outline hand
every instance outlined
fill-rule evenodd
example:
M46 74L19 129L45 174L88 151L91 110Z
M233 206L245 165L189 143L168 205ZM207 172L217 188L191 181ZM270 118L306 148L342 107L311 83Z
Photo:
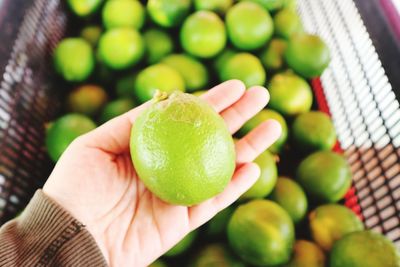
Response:
M161 200L147 190L135 172L129 153L129 141L131 127L137 117L150 103L146 103L108 122L91 132L76 139L68 148L59 160L44 187L43 191L85 225L96 241L109 265L114 266L147 266L172 247L188 233L206 222L221 210L228 206L253 185L260 173L258 166L251 162L278 138L281 130L278 122L272 120L265 122L236 143L236 155L237 167L230 183L222 193L198 205L190 207L170 205ZM210 90L202 96L224 119L231 133L236 132L246 121L257 113L268 103L269 95L265 88L257 86L246 90L242 82L233 80L221 84Z

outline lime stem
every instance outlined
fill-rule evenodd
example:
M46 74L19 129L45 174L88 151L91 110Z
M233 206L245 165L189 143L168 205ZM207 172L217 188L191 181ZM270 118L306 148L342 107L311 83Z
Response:
M167 92L159 91L161 90L156 90L156 91L153 97L153 101L156 102L156 103L166 99L170 96L169 95Z

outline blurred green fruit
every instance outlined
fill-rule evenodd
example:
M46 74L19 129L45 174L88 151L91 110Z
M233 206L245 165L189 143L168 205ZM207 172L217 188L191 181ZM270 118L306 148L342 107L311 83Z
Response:
M167 267L167 266L164 262L160 260L156 260L156 261L149 265L148 267Z
M271 80L268 89L270 94L270 98L269 107L277 111L285 116L292 116L300 114L306 112L310 110L312 105L313 97L312 91L309 84L305 80L295 74L287 73L276 74Z
M241 1L248 1L256 3L264 7L266 10L271 11L275 11L282 8L285 4L285 1L289 1L287 0L238 0Z
M267 11L257 4L249 2L241 2L230 8L226 16L226 24L229 38L235 47L244 50L252 50L260 48L266 44L272 36L274 27L272 18Z
M188 234L179 242L177 244L164 254L164 256L169 257L174 257L180 255L184 253L188 250L195 240L197 236L197 231L193 231Z
M176 90L184 92L185 90L185 84L183 79L181 75L176 70L172 68L167 65L159 63L148 67L144 69L139 73L135 82L135 94L138 100L143 103L151 99L156 91L159 90L163 92L172 92Z
M92 47L96 47L100 38L102 31L101 27L96 25L90 25L83 28L80 33L80 36L84 39L89 43L90 43Z
M153 21L157 24L163 27L167 27L168 28L180 25L189 13L191 6L191 0L148 0L147 5L147 9L150 16Z
M190 262L189 267L245 267L245 264L242 263L237 259L232 254L226 247L221 244L208 244L200 250L194 259Z
M118 28L123 27L131 27L137 30L141 29L145 21L145 10L141 3L137 0L111 0L106 2L103 8L102 17L103 23L106 29Z
M291 36L295 34L303 32L303 28L300 17L298 15L296 11L291 9L281 9L274 17L274 21L275 31L276 35L286 39L290 39Z
M226 231L226 228L228 224L230 218L234 211L234 207L232 206L228 206L228 207L216 214L207 224L206 232L209 236L214 237L220 237L224 235Z
M291 179L283 177L279 177L277 181L276 185L271 194L270 199L279 204L283 208L287 211L290 216L295 224L299 223L305 216L307 212L308 204L307 200L306 195L303 190L298 183Z
M214 12L222 15L226 13L229 8L233 5L233 0L194 0L195 8L197 10L205 10L212 11Z
M319 202L336 202L343 198L351 185L351 173L350 168L346 160L339 154L329 151L319 151L321 152L316 152L310 155L301 162L297 170L296 179L300 184L308 195Z
M218 73L222 72L223 68L230 58L237 54L237 53L234 49L228 48L226 48L214 59L213 66L216 72Z
M147 64L153 64L157 63L163 58L169 54L174 50L174 44L172 39L170 35L164 31L159 29L154 28L150 28L143 33L144 43L145 41Z
M163 59L161 62L171 67L180 73L185 82L186 88L188 92L192 92L200 89L204 89L208 83L208 73L206 68L201 62L190 56L183 54L171 54Z
M259 57L264 66L267 70L273 70L275 71L283 68L284 64L285 64L284 59L284 53L287 46L287 42L285 40L276 38L277 39L272 39L265 49L262 50Z
M94 69L94 65L95 61L93 53L92 48L88 42L82 38L66 38L61 41L57 46L54 52L54 63L56 71L66 80L70 82L81 82L85 80L90 76Z
M68 96L67 100L67 104L69 111L83 114L88 116L92 116L96 115L105 104L108 98L107 94L103 88L95 85L82 85L71 92Z
M129 98L122 98L110 102L105 106L100 115L100 119L99 119L101 123L104 123L131 110L135 107L135 104L133 100Z
M45 142L49 156L55 162L59 159L62 154L72 141L81 135L86 133L92 130L96 127L95 123L90 119L84 115L71 113L73 114L67 114L59 118L52 123L50 127L47 131Z
M321 248L312 242L304 240L297 240L294 246L294 251L292 257L289 263L284 265L283 267L326 267L326 257L324 253Z
M313 78L321 75L322 73L329 64L330 60L330 54L329 49L326 45L321 38L315 35L307 34L296 34L291 37L287 48L285 52L285 58L288 65L296 72L302 76L306 78Z
M200 91L196 91L192 93L194 95L198 97L199 97L208 91L206 90L198 90Z
M253 55L249 53L243 52L244 53L239 53L229 58L224 65L220 73L220 78L222 82L227 80L236 79L241 80L245 84L247 88L257 85L264 86L266 78L266 73L259 59Z
M135 29L131 28L116 28L108 31L101 36L99 43L99 55L102 61L109 67L116 70L122 70L137 64L142 57L144 53L144 44L143 40L141 36Z
M104 0L67 0L67 2L72 12L78 16L83 17L90 15L97 11L97 10L103 1Z
M227 39L225 26L222 20L214 13L210 11L197 11L189 16L185 21L180 32L180 39L183 49L194 56L202 58L210 58L215 56L224 49Z

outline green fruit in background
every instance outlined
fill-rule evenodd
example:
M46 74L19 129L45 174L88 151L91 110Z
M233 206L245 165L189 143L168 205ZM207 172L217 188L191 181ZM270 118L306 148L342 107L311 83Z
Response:
M304 151L331 150L336 142L336 134L334 126L329 116L325 113L317 111L309 111L311 112L304 113L298 116L295 120L292 126L292 130L293 140L296 146L297 147Z
M243 136L250 132L250 131L254 129L262 123L268 120L273 119L279 122L281 126L282 131L280 137L267 149L272 153L276 154L280 153L283 149L286 143L288 136L288 129L287 124L284 118L278 113L272 110L268 109L262 110L252 118L245 123L239 131L239 136Z
M290 39L290 37L294 34L300 33L303 31L303 27L301 21L301 20L296 11L291 9L282 9L275 15L273 21L274 21L275 31L276 35L286 39Z
M287 9L291 9L295 11L296 11L297 7L297 0L285 0L284 3L283 8Z
M207 224L206 232L209 236L213 237L223 236L224 233L225 235L226 228L228 224L230 218L234 211L234 207L232 206L228 206L228 207L216 214Z
M287 46L287 42L284 40L276 38L277 39L272 39L266 48L262 50L259 56L260 59L264 66L267 70L276 70L274 71L281 69L284 65L284 53Z
M297 170L296 179L304 189L308 196L320 202L336 202L343 198L351 185L351 173L350 168L346 160L340 155L330 151L319 151L321 152L316 152L310 155L301 162Z
M179 242L177 244L164 254L164 256L170 257L174 257L180 255L184 253L188 250L195 240L197 235L197 231L193 231L188 234Z
M101 27L96 25L90 25L83 28L80 33L80 36L84 39L89 43L90 43L92 47L96 47L100 38L102 31Z
M103 1L104 0L67 0L68 4L73 13L81 17L84 17L92 14L97 11L97 10Z
M115 86L115 90L116 94L118 97L127 98L134 98L135 94L134 95L135 85L134 87L137 76L137 73L132 73L134 74L129 74L120 78L116 80Z
M167 266L164 262L160 260L156 260L156 261L149 265L148 267L167 267Z
M361 231L349 234L335 243L331 252L330 255L329 267L342 267L346 266L353 267L400 267L400 257L399 250L383 235L369 231Z
M118 28L123 27L131 27L137 30L141 29L145 21L145 10L141 3L137 0L113 0L111 1L106 1L102 13L102 17L103 23L106 29Z
M102 123L106 122L129 111L135 107L136 106L133 100L129 98L122 98L120 99L114 100L110 102L105 106L100 115L99 121Z
M322 249L312 242L304 240L297 240L294 246L294 250L292 258L289 263L284 265L283 267L326 267L326 257Z
M157 90L170 93L176 90L184 92L185 90L185 84L183 79L181 75L176 70L172 68L167 65L159 63L148 67L144 69L139 73L135 82L135 94L138 100L143 103L151 99Z
M305 80L298 76L294 74L290 73L283 73L275 75L271 80L268 89L270 94L270 98L269 107L277 111L285 116L292 116L309 111L312 105L313 97L312 91L309 84Z
M235 47L244 50L252 50L260 48L265 45L272 36L274 27L272 19L268 12L259 5L251 2L241 2L232 7L227 13L226 18L226 24L229 38Z
M168 28L180 25L189 13L191 6L191 0L149 0L147 3L147 9L148 13L153 21L157 24L163 27L167 27Z
M254 200L240 206L236 209L229 222L227 230L228 238L229 243L235 252L246 262L256 266L273 266L283 264L289 261L291 254L295 236L293 223L287 212L274 202L266 200Z
M286 210L292 219L295 224L300 222L305 216L307 212L308 202L305 193L298 183L291 179L283 177L279 177L277 181L276 185L271 194L270 199L279 204L282 208Z
M146 51L146 55L147 63L152 64L157 63L163 58L169 54L174 50L174 44L172 39L170 35L166 32L162 30L154 28L150 28L143 33L143 38L145 43Z
M144 53L144 44L143 40L141 36L135 29L131 28L116 28L108 31L101 36L99 43L99 55L102 61L109 67L116 70L120 70L125 69L134 65L139 62L142 57Z
M79 87L74 90L68 95L67 102L68 109L72 112L81 113L85 115L92 116L96 115L105 104L108 98L106 91L101 87L94 85L84 85Z
M191 206L202 202L222 192L231 179L235 168L235 152L232 138L223 119L204 101L190 94L186 94L176 91L169 95L165 93L160 93L156 95L151 106L138 117L132 128L130 146L132 160L139 177L150 191L163 200L172 204Z
M247 88L257 85L264 85L266 78L266 73L259 59L253 55L249 53L243 52L244 53L239 53L231 57L224 65L220 73L219 72L221 81L224 81L232 79L239 79L245 84Z
M213 244L209 244L201 249L194 259L189 263L188 267L245 267L246 265L241 262L224 246L221 244L215 243Z
M217 73L221 72L225 65L231 57L232 57L238 53L233 49L229 48L225 48L214 60L213 62L213 66L216 72Z
M206 90L198 90L200 91L193 92L192 95L197 96L195 97L199 97L208 91Z
M82 38L66 38L59 43L55 49L54 54L54 63L56 71L66 80L70 82L82 82L90 76L94 69L94 65L95 61L93 53L92 48L88 42Z
M238 0L241 1L248 1L256 3L262 6L267 10L270 11L274 11L282 8L287 0Z
M242 199L263 198L270 194L276 184L278 173L275 157L267 150L266 150L255 159L254 161L259 167L261 171L260 176L254 185L240 197Z
M364 229L363 223L361 221L353 211L346 207L338 204L328 204L317 207L314 211L309 214L310 228L312 237L315 242L322 248L327 251L329 251L337 240L339 240L348 234L356 231L360 231Z
M226 13L229 8L233 5L233 0L194 0L195 9L198 10L205 10L212 11L214 12L222 15Z
M171 67L180 73L185 82L186 88L188 92L192 92L201 89L205 88L208 83L209 79L208 73L206 68L201 62L190 56L183 54L171 54L163 59L161 62Z
M330 59L330 54L329 49L326 45L321 38L315 35L307 34L296 34L291 37L287 48L285 52L285 58L288 65L296 72L302 76L306 78L311 78L315 77L320 76L325 69L329 65Z
M197 11L188 17L185 21L180 32L180 39L183 49L194 56L202 58L210 58L215 56L224 49L227 39L224 22L214 13L209 11Z
M68 114L61 117L54 121L48 130L47 130L45 142L50 158L55 162L57 161L65 150L75 138L92 130L96 127L95 123L90 119L84 115L78 114Z

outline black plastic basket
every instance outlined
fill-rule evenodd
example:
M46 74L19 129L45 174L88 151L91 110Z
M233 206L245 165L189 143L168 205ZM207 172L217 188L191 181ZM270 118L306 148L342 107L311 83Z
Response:
M352 167L354 185L347 195L345 203L361 216L366 226L385 234L400 247L400 110L399 105L400 75L400 49L394 35L379 12L383 12L379 3L386 1L342 0L298 0L300 13L307 31L314 32L322 36L331 48L333 60L330 66L320 79L314 79L312 83L320 109L331 114L337 131L340 144L337 148L342 150ZM66 9L61 0L2 0L0 6L0 130L0 224L11 218L26 205L36 189L43 185L53 165L47 157L44 147L44 123L57 116L61 109L60 90L52 72L51 54L57 42L65 35L68 19ZM368 18L366 27L361 16Z

